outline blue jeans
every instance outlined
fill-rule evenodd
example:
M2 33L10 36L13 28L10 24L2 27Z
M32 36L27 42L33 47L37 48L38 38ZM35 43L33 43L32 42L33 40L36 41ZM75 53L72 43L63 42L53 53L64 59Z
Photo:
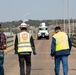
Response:
M62 61L63 73L63 75L68 75L68 56L58 56L56 57L55 58L55 75L59 75L60 69L60 61Z
M1 58L0 61L0 75L4 75L4 66L3 68L4 62L4 58ZM3 53L4 55L4 52L0 52Z

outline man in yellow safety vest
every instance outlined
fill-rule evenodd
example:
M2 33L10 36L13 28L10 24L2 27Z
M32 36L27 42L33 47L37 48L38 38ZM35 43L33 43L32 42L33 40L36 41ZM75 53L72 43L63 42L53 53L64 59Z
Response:
M31 69L31 54L33 50L33 54L36 55L35 47L33 38L31 34L27 32L27 27L28 27L26 23L21 23L20 28L21 32L19 33L17 33L15 40L14 48L15 50L15 54L18 54L19 60L20 71L20 75L25 75L25 70L24 63L24 59L26 62L26 75L30 75Z
M51 51L51 58L55 60L55 75L61 75L59 74L60 68L60 61L62 61L63 69L63 75L68 75L68 55L70 55L70 53L72 45L71 41L67 34L64 32L62 32L60 26L56 26L58 27L55 27L55 33L53 37L52 38Z

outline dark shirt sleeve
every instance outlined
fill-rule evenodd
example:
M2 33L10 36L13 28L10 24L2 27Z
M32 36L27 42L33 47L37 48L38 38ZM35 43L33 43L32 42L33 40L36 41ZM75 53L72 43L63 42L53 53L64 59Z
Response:
M56 41L53 37L52 39L51 50L51 51L50 55L53 56L55 55L56 43Z
M6 38L5 34L2 33L2 41L3 39L2 44L2 50L5 50L7 47Z
M6 44L6 36L3 34L2 40L3 38L3 44Z
M68 39L70 51L71 51L72 45L72 43L68 35Z
M30 41L33 52L35 51L35 49L34 40L32 36L31 35Z
M15 38L14 48L15 52L17 52L18 46L18 41L17 34Z

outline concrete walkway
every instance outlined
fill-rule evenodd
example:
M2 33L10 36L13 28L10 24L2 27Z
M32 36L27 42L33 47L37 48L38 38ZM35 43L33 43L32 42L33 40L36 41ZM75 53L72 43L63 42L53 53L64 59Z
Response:
M32 61L31 59L32 62L31 75L54 75L54 60L51 59L50 54L50 48L51 42L50 44L51 40L52 39L48 40L36 40L35 43L36 47L37 55L33 55L32 53ZM19 68L18 58L17 55L14 55L14 50L10 51L9 52L5 54L5 62L4 66L5 70L5 75L20 75ZM76 75L76 48L73 47L72 50L71 55L69 57L69 74L67 75ZM62 64L60 70L60 75L63 75Z

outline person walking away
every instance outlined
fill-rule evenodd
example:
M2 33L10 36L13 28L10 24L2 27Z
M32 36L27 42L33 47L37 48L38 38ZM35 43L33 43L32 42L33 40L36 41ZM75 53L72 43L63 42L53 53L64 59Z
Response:
M28 27L26 23L21 23L20 28L21 32L16 35L15 42L15 49L14 47L15 51L15 55L16 54L18 53L19 61L20 71L20 75L25 75L25 70L24 61L26 61L26 75L30 75L31 69L31 54L33 50L33 54L36 55L35 47L34 42L34 40L31 34L27 32L27 29Z
M0 23L0 75L4 75L4 50L5 50L7 46L6 45L6 39L5 35L2 31L2 28Z
M62 63L63 71L63 75L68 75L68 55L70 55L72 44L70 39L66 33L61 31L61 30L60 26L56 26L58 27L55 27L55 33L53 37L52 38L51 51L50 55L51 53L51 58L55 60L55 75L61 75L59 74L60 70L60 60Z

